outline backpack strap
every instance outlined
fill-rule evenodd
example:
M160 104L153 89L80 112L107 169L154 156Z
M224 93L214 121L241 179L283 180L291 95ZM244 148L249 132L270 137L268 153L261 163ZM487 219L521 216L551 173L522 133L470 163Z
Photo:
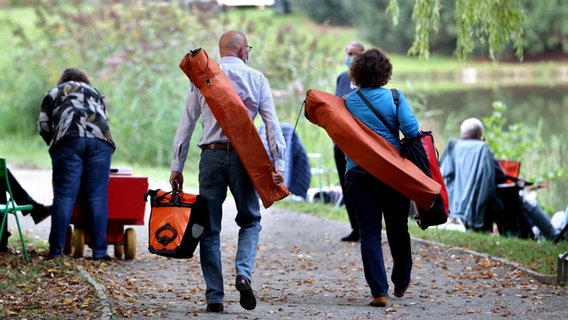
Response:
M368 107L379 119L395 137L398 137L398 131L393 128L384 118L372 105L369 101L360 91L361 90L356 90L356 92L362 100ZM396 115L398 119L398 114L399 96L398 91L395 89L391 89L391 91L393 95L393 99L395 103L396 107Z
M395 105L396 105L397 117L398 115L398 109L400 101L399 94L398 90L393 88L391 91Z

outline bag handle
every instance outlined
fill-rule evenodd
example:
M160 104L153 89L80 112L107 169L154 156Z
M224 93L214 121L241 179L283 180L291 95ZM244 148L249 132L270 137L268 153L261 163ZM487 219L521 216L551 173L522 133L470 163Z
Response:
M368 107L381 121L389 130L395 137L398 137L398 131L393 128L384 118L372 105L366 97L359 91L361 90L357 90L356 92L363 101ZM391 94L392 92L394 102L396 106L396 115L398 119L399 96L398 90L394 89L391 89Z

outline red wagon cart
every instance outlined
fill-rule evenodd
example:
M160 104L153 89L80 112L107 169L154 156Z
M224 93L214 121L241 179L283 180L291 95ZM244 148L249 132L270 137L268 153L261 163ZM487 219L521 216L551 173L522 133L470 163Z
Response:
M109 209L107 231L107 243L114 245L114 253L115 257L121 259L124 254L125 260L131 260L135 258L137 245L136 232L135 228L123 228L127 225L144 225L144 220L146 204L144 196L148 189L148 178L143 176L138 176L130 174L129 170L117 169L112 169L111 172L108 190L108 205ZM64 250L65 254L72 254L73 257L83 257L85 243L89 243L90 237L88 233L89 229L83 214L86 211L84 202L80 195L76 203L67 233L66 242Z

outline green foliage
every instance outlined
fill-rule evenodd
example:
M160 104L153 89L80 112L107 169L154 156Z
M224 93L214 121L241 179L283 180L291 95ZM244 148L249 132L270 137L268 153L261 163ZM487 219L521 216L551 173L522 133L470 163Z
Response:
M540 120L535 128L531 128L517 124L508 125L507 120L505 116L505 112L507 108L502 102L497 101L492 104L493 112L491 116L482 119L486 127L484 134L487 142L490 148L498 159L503 159L519 161L523 159L526 154L537 151L538 146L542 143L540 136L542 124Z
M549 153L550 149L546 149L546 145L543 144L541 138L542 122L540 119L534 128L516 123L512 124L508 124L505 116L505 112L507 108L503 103L497 101L492 104L493 112L491 116L483 118L483 122L486 128L484 133L487 143L497 159L502 159L518 161L529 164L529 168L538 166L538 162L542 162L542 155ZM531 177L527 180L534 181L537 185L546 182L556 181L564 177L564 169L557 164L553 167L546 168L540 168L541 176Z
M15 57L9 68L4 68L3 74L0 78L0 91L4 93L0 97L0 125L5 133L18 133L26 135L37 135L37 127L36 123L39 112L39 107L45 91L45 85L47 81L47 75L43 69L39 67L37 62L27 56Z
M302 12L306 12L313 20L319 23L330 23L334 25L351 25L355 19L346 8L353 5L353 2L349 0L289 0L293 5Z
M527 17L523 25L524 35L524 50L528 53L557 52L562 53L568 52L568 44L565 39L568 35L568 27L565 22L565 18L568 14L568 5L567 1L557 0L541 1L523 0L522 4L527 13Z
M493 60L496 54L504 49L508 43L512 41L518 57L522 58L523 46L522 37L523 31L522 26L525 16L520 0L507 0L501 1L487 0L477 1L461 0L457 1L423 0L406 1L392 0L374 0L360 1L355 5L350 1L338 1L312 0L308 1L295 1L296 5L316 21L320 22L327 21L338 24L352 23L364 32L366 39L374 45L390 52L404 52L428 59L432 50L439 53L454 52L458 58L464 60L475 52L478 45L489 51L489 55ZM413 28L409 21L415 22Z
M266 74L274 90L279 116L283 122L294 123L307 88L315 88L331 91L336 74L336 67L340 59L335 58L345 44L338 44L333 36L323 37L313 33L306 33L286 23L274 25L274 15L264 12L262 16L247 15L247 10L223 13L196 11L176 2L122 1L103 0L93 3L74 0L70 1L37 1L35 11L39 33L36 37L31 37L20 29L17 46L23 53L16 58L15 68L4 66L7 72L0 85L8 94L1 96L3 121L13 132L37 138L35 123L43 94L54 85L62 70L71 65L83 68L91 75L94 84L107 99L110 126L118 146L112 161L151 165L168 165L171 158L171 144L184 104L189 82L178 66L185 53L199 47L205 48L212 58L218 59L217 42L221 32L230 29L244 30L255 49L251 52L251 65ZM197 163L198 152L190 152L188 163ZM193 138L194 145L201 133L199 124ZM311 130L323 139L325 134L317 130Z

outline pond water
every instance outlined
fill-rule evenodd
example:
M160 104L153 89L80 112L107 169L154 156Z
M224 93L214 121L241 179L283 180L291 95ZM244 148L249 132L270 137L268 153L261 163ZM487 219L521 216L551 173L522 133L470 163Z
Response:
M490 116L493 111L491 106L494 101L502 101L507 107L504 115L509 124L517 123L532 127L536 127L539 120L543 121L541 135L543 143L549 143L554 137L564 141L568 138L567 132L568 124L568 84L556 86L542 87L502 87L490 89L470 89L432 94L421 99L426 106L426 110L436 115L432 117L439 126L441 135L446 139L459 136L459 123L469 117L481 118ZM568 202L568 178L564 178L558 181L551 182L548 188L539 191L539 200L551 210L564 210ZM557 167L568 168L568 158L566 144L562 142L557 151L560 154Z

